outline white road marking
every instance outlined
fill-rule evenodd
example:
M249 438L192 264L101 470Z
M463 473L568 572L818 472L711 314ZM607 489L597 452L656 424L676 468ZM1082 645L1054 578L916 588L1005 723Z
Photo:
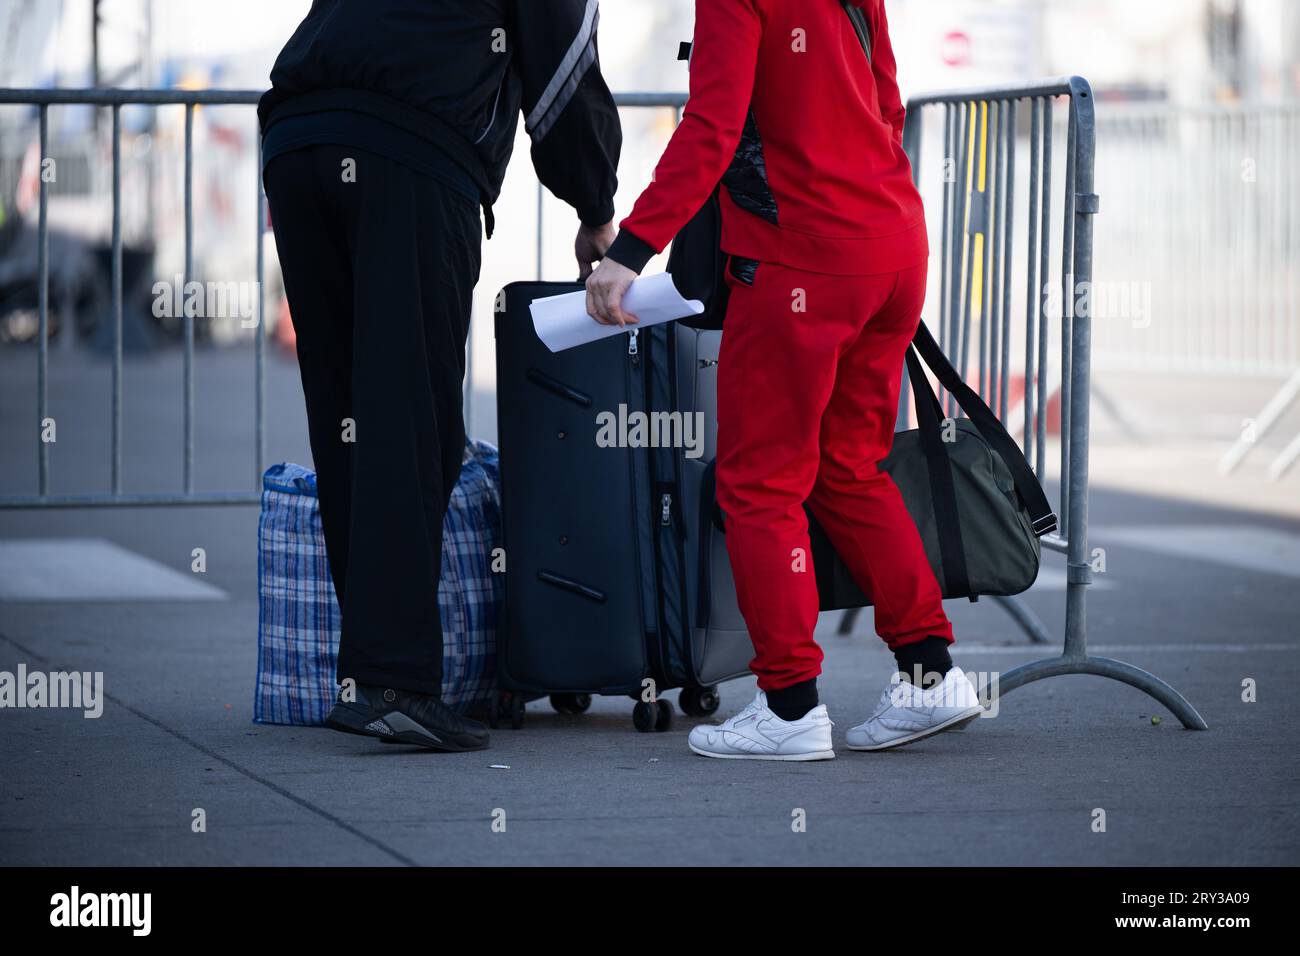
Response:
M1089 545L1104 547L1116 543L1139 550L1293 578L1300 578L1300 534L1254 524L1235 525L1103 526L1089 529ZM1122 560L1111 556L1108 560L1109 569L1113 574L1122 570Z
M0 540L0 601L219 601L228 599L226 592L203 581L199 574L181 572L101 539L44 538Z

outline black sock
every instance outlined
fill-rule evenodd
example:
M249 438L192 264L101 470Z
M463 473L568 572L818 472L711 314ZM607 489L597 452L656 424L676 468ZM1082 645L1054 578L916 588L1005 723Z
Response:
M953 665L948 648L948 642L944 637L930 636L921 641L901 647L894 652L899 671L905 680L926 688L931 687L940 682Z
M816 678L812 678L783 689L767 691L766 695L769 708L783 721L794 721L803 717L819 703Z

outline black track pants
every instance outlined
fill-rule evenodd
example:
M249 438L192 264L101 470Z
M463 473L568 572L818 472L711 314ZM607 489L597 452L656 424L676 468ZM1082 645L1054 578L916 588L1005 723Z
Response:
M441 694L442 642L437 602L443 517L461 467L464 442L462 387L472 291L479 275L481 234L478 205L436 180L388 159L348 146L316 145L272 158L264 177L281 267L294 325L328 558L342 613L342 634L337 677L425 693ZM355 181L345 181L345 160L355 160Z

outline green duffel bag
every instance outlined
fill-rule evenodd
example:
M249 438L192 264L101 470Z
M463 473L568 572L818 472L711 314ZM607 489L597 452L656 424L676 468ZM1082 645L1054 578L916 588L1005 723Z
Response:
M921 534L926 553L946 598L1013 595L1028 589L1037 577L1040 561L1039 537L1056 529L1058 520L1020 448L981 398L964 383L922 322L906 358L914 395L918 428L896 434L892 451L880 467L893 478ZM870 606L873 600L863 593L810 513L809 517L811 549L822 611ZM968 417L947 422L920 362L924 361Z

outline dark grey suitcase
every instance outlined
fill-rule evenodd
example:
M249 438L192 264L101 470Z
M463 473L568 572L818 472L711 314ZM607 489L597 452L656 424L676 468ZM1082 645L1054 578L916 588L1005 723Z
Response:
M635 696L634 720L639 730L668 729L673 710L658 694L681 687L680 707L693 716L717 710L716 684L746 674L753 651L736 599L724 537L714 529L712 473L716 434L716 362L721 333L669 324L633 331L561 353L551 353L535 334L529 310L532 299L582 289L580 284L527 282L508 285L498 296L495 316L498 417L506 571L505 613L498 635L498 671L504 692L493 721L504 707L519 726L524 701L547 694L560 712L581 712L594 694ZM635 412L700 415L675 433L695 439L690 447L599 447L598 415L621 411L631 420ZM658 700L645 702L647 686Z

